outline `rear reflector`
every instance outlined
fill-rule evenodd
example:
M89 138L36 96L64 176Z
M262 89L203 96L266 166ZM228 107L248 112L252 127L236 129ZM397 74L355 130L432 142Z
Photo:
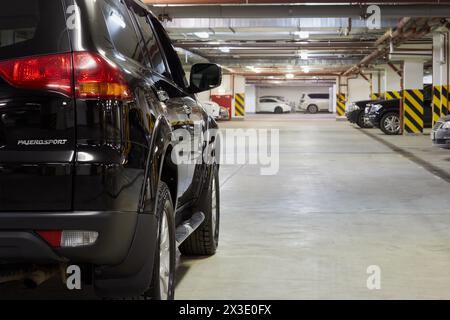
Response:
M75 247L86 246L94 244L97 240L98 236L98 232L90 231L79 231L67 230L63 231L59 230L37 230L36 233L44 239L50 246L55 248L64 247Z
M36 233L40 236L52 247L60 247L61 241L62 231L58 230L46 231L48 230L37 230Z
M72 95L75 88L75 98L88 99L109 99L126 100L131 99L131 93L127 84L119 68L114 64L96 53L84 52L74 52L73 54L69 53L34 57L3 61L0 61L0 76L13 86L18 88L29 89L55 91L68 95ZM73 84L72 76L76 83Z
M72 93L72 56L69 52L68 54L62 54L43 56L4 61L0 62L0 76L12 85L19 88L48 90L60 92L68 95Z

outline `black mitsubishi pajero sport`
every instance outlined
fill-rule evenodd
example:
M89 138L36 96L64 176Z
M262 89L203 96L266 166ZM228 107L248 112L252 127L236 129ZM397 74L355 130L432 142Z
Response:
M220 67L213 64L193 65L188 82L177 54L159 21L138 0L15 0L2 5L0 12L0 283L14 279L37 285L72 265L78 266L83 274L83 281L92 283L98 296L108 298L138 298L171 299L174 295L175 254L177 246L183 254L214 255L218 242L219 227L218 140L213 132L218 124L203 111L194 94L219 86L222 78Z

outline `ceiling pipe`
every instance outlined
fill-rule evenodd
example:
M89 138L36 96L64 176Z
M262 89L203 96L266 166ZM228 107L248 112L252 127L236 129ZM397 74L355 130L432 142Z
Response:
M202 1L163 0L159 1L147 1L148 4L157 4L157 6L151 6L150 9L156 16L165 17L170 19L187 18L239 18L243 19L252 18L342 18L350 18L357 19L364 18L365 12L368 2L364 0L364 4L355 3L350 1L344 1L346 5L341 5L329 0L325 0L323 5L310 6L302 5L296 1L294 5L291 1L287 0L283 2L278 1L268 0L263 4L252 3L245 0L235 1L225 1L204 0ZM450 8L448 0L436 0L425 3L422 1L414 3L402 1L403 5L385 5L381 0L377 1L384 18L417 17L442 17L443 12L448 12ZM170 4L179 4L174 6L166 6ZM277 3L285 5L273 5ZM316 3L321 1L312 1Z
M409 40L422 37L429 33L432 29L442 23L442 19L435 19L421 18L417 19L405 18L402 19L394 32L390 31L386 32L380 39L376 41L377 49L372 53L364 58L356 65L350 68L341 75L347 76L354 73L358 73L361 69L367 66L376 59L385 55L390 48L391 42L395 47Z

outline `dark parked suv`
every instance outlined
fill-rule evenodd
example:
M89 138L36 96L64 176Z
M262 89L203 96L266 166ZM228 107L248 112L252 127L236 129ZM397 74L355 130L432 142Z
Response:
M382 130L386 135L397 135L400 131L400 99L394 99L392 100L382 100L371 103L366 112L365 115L373 126ZM431 86L424 86L424 128L431 128L432 126Z
M14 0L0 10L0 284L9 280L24 280L30 285L37 285L70 266L80 267L83 282L92 283L99 297L173 299L176 246L183 254L210 255L215 253L218 243L219 227L218 140L215 134L216 122L204 112L194 95L221 85L221 69L213 64L193 65L188 83L177 55L160 23L140 1L127 0Z

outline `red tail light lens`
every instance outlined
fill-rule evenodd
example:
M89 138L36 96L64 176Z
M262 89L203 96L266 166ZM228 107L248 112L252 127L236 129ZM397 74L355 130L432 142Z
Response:
M119 68L114 64L109 62L98 54L86 52L74 52L72 57L72 53L34 57L4 61L0 61L0 76L13 86L18 88L55 91L68 95L73 94L73 87L75 88L75 97L83 99L108 99L127 100L131 99L131 93L127 84ZM72 76L74 74L75 85L73 85Z
M52 55L19 59L0 62L0 76L4 78L7 82L16 87L27 89L45 89L60 92L69 95L72 93L72 58L71 54L59 54L57 55Z
M77 98L103 98L110 99L127 100L131 98L131 93L127 84L120 70L113 64L108 62L102 57L96 54L87 52L74 52L74 59L75 81L75 92Z
M61 242L62 232L61 230L53 230L49 231L45 230L39 230L35 232L41 237L52 247L57 248L61 246Z

